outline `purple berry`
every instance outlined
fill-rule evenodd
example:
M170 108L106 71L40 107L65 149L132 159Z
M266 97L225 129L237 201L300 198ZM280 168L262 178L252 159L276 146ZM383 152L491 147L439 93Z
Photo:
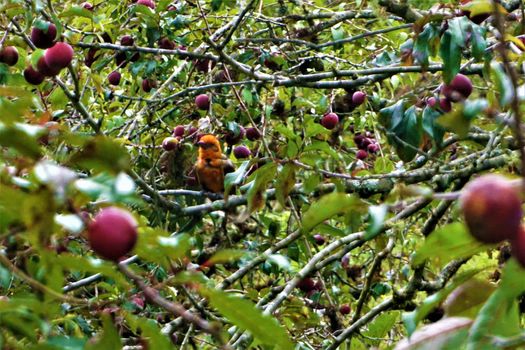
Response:
M330 130L334 128L335 128L339 121L339 118L337 114L333 113L329 113L325 115L324 115L322 119L321 120L321 125Z
M246 128L246 136L248 140L253 141L254 141L260 138L261 136L259 132L256 128L252 127L248 127L250 128Z
M235 157L238 159L242 159L247 158L251 155L251 151L246 146L242 145L234 148L233 152Z
M356 91L352 96L352 103L357 106L358 106L364 103L366 98L366 94L364 92L360 91Z
M185 127L182 125L177 125L173 130L173 136L176 137L183 137L185 132Z
M360 160L362 160L366 159L368 155L367 151L363 150L358 150L358 152L356 154L356 158Z

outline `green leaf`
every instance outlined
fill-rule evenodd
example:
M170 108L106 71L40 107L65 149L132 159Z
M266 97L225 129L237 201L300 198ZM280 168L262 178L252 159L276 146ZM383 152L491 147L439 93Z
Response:
M109 314L104 313L100 316L102 317L103 331L96 342L88 342L85 348L86 350L107 349L121 349L122 347L121 339L119 335L117 330L114 325Z
M429 23L424 26L423 32L419 33L414 44L413 52L413 56L420 65L427 67L429 63L429 58L434 50L433 51L433 46L435 46L435 42L439 37L439 29L434 25Z
M413 260L413 265L416 266L422 263L427 259L431 259L435 261L441 266L454 259L469 257L481 251L486 250L491 247L478 241L469 233L467 227L462 223L457 222L445 226L435 231L428 236L423 244L417 251Z
M59 14L59 17L83 17L91 19L94 19L93 12L86 9L82 6L73 6Z
M249 189L247 193L248 207L247 213L251 213L263 207L265 202L265 191L269 183L274 180L278 165L275 163L268 163L263 166L255 171L254 174L255 178Z
M525 286L522 281L525 276L525 271L514 258L508 260L503 271L499 288L495 291L483 306L479 312L471 329L468 341L468 347L471 349L487 349L491 348L489 343L491 335L507 337L517 335L520 331L520 321L519 310L516 298L525 291Z
M249 165L250 165L250 161L244 161L238 169L231 173L226 174L224 182L225 188L224 193L225 191L225 198L232 188L232 187L240 185L244 180L245 179L245 175Z
M437 119L437 123L446 129L455 133L462 138L467 136L472 120L488 107L488 102L483 99L479 99L475 100L466 100L463 104L459 104L452 112L445 114Z
M381 314L377 317L368 325L367 330L363 334L368 337L379 339L380 338L384 338L392 329L398 321L400 317L400 311L390 311L385 313ZM377 346L380 344L380 340L376 340L372 343Z
M514 95L514 90L512 82L510 78L505 72L501 64L495 63L491 65L491 74L495 82L496 88L499 93L499 100L500 106L504 107L509 104L512 100Z
M388 211L388 206L384 204L381 205L371 206L368 208L369 212L369 224L367 228L366 233L363 240L369 240L377 236L381 230L385 221Z
M472 24L472 28L470 42L471 40L471 51L472 55L477 61L481 61L485 55L485 51L487 47L486 36L487 28L474 24Z
M441 113L435 109L427 105L423 111L422 120L422 126L425 133L426 133L436 146L440 147L442 145L443 139L445 133L445 129L438 123L437 124L437 120L441 115Z
M36 159L42 157L42 151L37 141L35 136L31 135L23 128L18 125L14 125L8 126L0 123L0 146L2 146L14 149L21 154Z
M465 17L456 17L448 21L448 27L441 37L440 50L440 57L442 58L444 67L443 74L444 81L447 85L459 72L460 68L462 50L465 46L466 40L466 34L470 24L468 19Z
M408 334L410 336L414 333L418 325L431 311L437 307L458 287L485 269L474 269L462 273L454 277L453 281L448 283L446 287L434 294L427 297L423 301L418 307L417 309L411 312L403 314L403 321Z
M234 324L242 329L249 331L259 342L271 346L275 346L276 349L293 349L294 345L290 340L286 331L273 317L267 315L263 315L259 309L257 309L253 303L245 299L229 295L222 291L211 289L201 289L202 294L207 297L211 305L219 311L223 315Z
M117 173L129 169L130 163L130 157L126 149L113 139L102 136L96 136L89 139L83 144L81 149L76 152L70 157L69 162L87 169L93 169L97 171L110 171Z
M319 224L328 219L336 215L348 213L352 211L361 210L365 207L364 203L356 196L343 193L333 192L322 197L310 206L303 216L301 225L303 233L308 233Z
M287 163L282 168L277 177L275 186L276 190L276 197L282 207L286 207L286 201L290 192L294 188L295 182L295 167L293 164Z
M247 255L249 252L243 250L233 249L223 249L214 254L214 255L203 264L205 266L212 266L217 264L221 264L228 263L238 260Z
M381 109L379 113L379 120L387 128L387 138L389 143L395 147L397 153L401 160L407 162L413 159L418 152L419 145L421 142L423 130L421 118L417 114L417 110L414 105L405 111L404 106L404 99L391 106Z

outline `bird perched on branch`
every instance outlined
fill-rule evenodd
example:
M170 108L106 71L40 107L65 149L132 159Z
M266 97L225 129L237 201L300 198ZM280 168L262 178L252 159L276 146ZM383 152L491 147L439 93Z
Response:
M195 168L198 181L203 190L216 193L222 193L224 190L224 175L235 170L233 163L222 153L219 140L213 135L207 134L200 138L197 144L199 148L198 160L195 165Z

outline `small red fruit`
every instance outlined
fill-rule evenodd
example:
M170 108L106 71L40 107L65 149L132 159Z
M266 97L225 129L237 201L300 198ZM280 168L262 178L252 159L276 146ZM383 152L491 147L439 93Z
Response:
M369 144L367 148L368 153L370 153L374 154L379 151L379 147L380 148L378 144L374 143L370 144Z
M51 47L54 45L54 41L56 37L57 32L56 27L53 23L47 22L47 30L43 30L36 27L32 28L31 36L31 40L36 47L42 49L46 49Z
M18 57L19 57L17 49L13 46L7 46L0 50L0 62L2 62L8 65L9 66L14 66L18 61Z
M142 87L143 91L148 92L150 92L154 87L155 89L157 85L155 81L153 80L147 79L143 79L142 82Z
M447 113L451 111L452 109L451 101L449 99L445 98L440 98L439 102L439 106L442 111Z
M155 9L155 3L151 0L138 0L137 3L139 5L143 5L148 7L152 9Z
M238 159L242 159L247 158L252 155L250 149L243 145L242 145L234 148L233 152L235 157Z
M173 130L173 136L176 137L183 137L185 133L185 127L182 125L177 125Z
M366 98L366 93L365 93L361 91L356 91L352 96L352 103L357 106L358 106L364 103Z
M521 221L523 215L520 196L509 180L502 176L493 174L487 174L479 177L469 182L464 188L460 197L460 205L468 228L471 234L478 240L485 243L497 243L507 239L512 239L518 236L521 228Z
M61 69L67 67L70 63L72 61L74 52L72 48L69 44L62 42L58 42L53 46L45 51L44 56L46 63L50 68L55 69Z
M45 56L41 56L37 62L37 70L43 75L48 77L52 77L57 75L60 73L60 69L52 68L48 66L45 60Z
M172 50L175 48L175 43L171 40L165 37L159 40L158 43L159 48L163 49Z
M179 141L177 138L173 137L168 137L164 139L162 143L162 146L165 151L171 151L176 149L179 143Z
M350 313L351 309L351 307L347 304L345 304L340 306L339 311L342 315L346 315Z
M253 141L258 140L261 136L257 128L253 127L248 127L250 128L246 128L246 136L248 140Z
M98 50L97 48L90 48L88 51L86 56L84 62L87 67L91 67L97 58L95 56Z
M210 100L208 95L204 94L199 94L195 99L195 103L198 109L204 110L208 110L210 105Z
M315 234L313 237L314 240L317 245L321 245L325 244L326 240L325 240L324 236L323 236L319 234Z
M119 85L121 79L121 75L120 72L116 71L112 71L108 76L108 82L112 85L117 86L115 85Z
M462 74L457 74L448 85L444 85L442 88L443 95L453 102L457 102L465 99L469 97L472 92L473 88L472 83L468 77Z
M232 131L228 131L225 136L225 140L228 145L234 145L238 143L245 137L246 133L245 129L241 126L240 125L238 132L236 133Z
M93 11L94 7L91 3L87 2L85 2L81 4L82 7L87 10L92 11Z
M426 102L429 107L434 108L436 104L436 102L437 102L435 97L429 97Z
M195 62L195 67L198 71L206 73L210 71L216 64L216 62L215 61L211 61L207 59L201 59L196 61Z
M101 210L95 217L93 221L88 228L88 240L93 251L103 258L108 260L117 261L132 250L137 240L137 223L131 214L127 211L117 207L108 207Z
M337 114L333 113L329 113L325 115L324 115L322 119L321 120L321 125L330 130L334 128L335 128L339 121L339 118Z
M297 285L298 288L304 292L309 292L315 289L316 288L316 284L314 280L312 278L306 277L299 281L299 282Z
M120 38L120 42L122 46L132 46L134 44L134 40L132 36L128 35L125 35Z
M363 150L358 150L356 154L356 158L360 160L363 160L367 158L368 156L368 155L367 151Z
M44 80L45 79L44 75L37 71L30 65L24 70L23 74L25 79L28 83L33 85L37 85L41 84Z

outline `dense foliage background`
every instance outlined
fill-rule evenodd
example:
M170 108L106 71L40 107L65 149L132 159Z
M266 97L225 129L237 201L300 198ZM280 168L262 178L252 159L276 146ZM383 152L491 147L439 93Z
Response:
M3 54L0 71L0 349L131 349L212 348L311 349L425 348L474 349L513 348L525 343L522 331L525 271L511 258L508 244L488 245L476 241L465 227L456 199L469 179L487 171L510 175L523 173L521 123L524 97L523 72L525 17L521 1L479 0L437 3L426 1L352 1L220 0L204 1L94 0L89 4L72 1L11 0L0 3L1 47L15 47L19 58L14 64ZM86 227L100 209L115 205L129 210L139 223L138 242L129 258L117 265L94 254L87 241ZM226 195L202 192L193 173L199 134L216 134L237 170L226 177ZM70 44L74 51L72 63L35 85L28 83L27 70L37 71L46 49L35 47L34 27L46 33L51 22L57 29L56 39ZM459 73L469 77L474 87L471 95L452 103L439 92ZM197 109L194 100L201 93L211 98L209 108ZM322 117L331 111L339 118L330 130ZM183 136L165 141L179 124L184 127ZM352 99L357 90L366 93L364 104ZM234 152L242 144L250 151Z

